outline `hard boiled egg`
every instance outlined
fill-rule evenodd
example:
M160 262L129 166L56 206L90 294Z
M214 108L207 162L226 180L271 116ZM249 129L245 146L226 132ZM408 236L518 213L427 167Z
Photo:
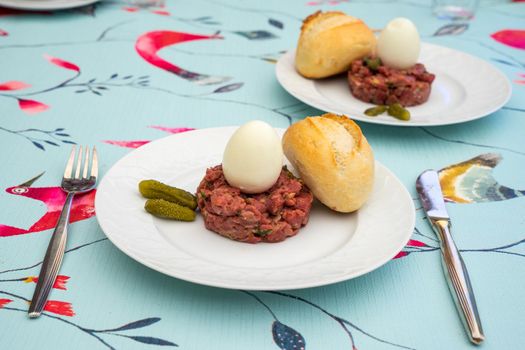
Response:
M388 23L379 36L377 44L377 51L382 63L389 67L399 69L405 69L410 67L417 63L420 51L420 39L418 31L413 22L406 18L395 18Z
M272 127L263 121L255 120L247 123L238 128L231 137L228 142L224 151L222 164L225 177L227 181L231 186L239 188L243 193L260 193L265 191L274 185L280 174L283 162L283 153L280 138Z

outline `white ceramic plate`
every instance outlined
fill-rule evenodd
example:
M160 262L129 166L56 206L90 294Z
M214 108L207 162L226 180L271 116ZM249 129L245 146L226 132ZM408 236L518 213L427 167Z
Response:
M108 171L98 187L95 203L98 222L108 238L122 251L139 262L153 269L174 277L200 284L219 287L252 290L278 290L302 288L324 285L353 278L378 268L394 257L405 245L412 233L415 221L415 209L411 198L406 189L392 173L381 164L376 163L376 174L373 193L363 208L353 214L337 214L318 203L314 204L309 222L297 235L279 243L260 243L255 245L233 241L205 229L202 218L198 215L196 221L189 223L158 219L145 212L143 208L145 200L138 192L137 185L142 179L155 179L194 192L204 174L206 168L221 163L222 151L231 135L238 127L225 127L198 130L170 136L141 147L122 158Z
M100 1L98 0L0 0L0 6L10 8L24 10L58 10L74 8L83 6L91 4Z
M306 79L297 72L294 65L295 51L289 51L280 58L276 66L276 75L279 82L287 92L303 102L321 110L338 114L345 114L356 120L372 123L401 126L430 126L454 124L478 119L498 110L508 101L511 95L511 86L509 81L503 73L486 61L460 51L423 42L419 61L425 65L428 71L436 75L429 100L421 105L408 108L411 113L411 119L405 122L386 115L371 117L365 115L364 111L373 105L360 101L351 95L345 75L320 80Z

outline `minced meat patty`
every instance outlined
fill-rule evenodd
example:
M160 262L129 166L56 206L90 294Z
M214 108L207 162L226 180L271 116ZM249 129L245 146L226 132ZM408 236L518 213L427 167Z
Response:
M427 101L429 97L431 89L431 85L435 78L435 75L428 72L423 64L418 63L411 67L403 70L390 68L381 64L377 69L373 70L368 67L363 60L357 60L352 63L351 68L348 73L348 80L351 93L360 100L378 105L390 105L398 103L405 107L418 105Z
M313 195L307 187L284 167L276 183L268 191L257 194L244 194L237 188L230 186L225 179L221 165L206 169L206 174L197 189L198 206L203 216L206 228L230 239L249 243L266 242L279 242L298 233L299 229L307 224L313 199Z

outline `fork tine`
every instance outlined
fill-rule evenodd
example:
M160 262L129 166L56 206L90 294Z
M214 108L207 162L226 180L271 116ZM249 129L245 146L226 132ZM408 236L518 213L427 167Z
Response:
M94 145L92 155L92 163L91 176L96 178L98 175L98 157L96 148Z
M85 158L84 163L83 174L82 178L87 179L87 175L89 166L89 147L86 146L85 153Z
M71 178L72 174L73 167L76 150L76 145L73 145L65 170L63 178Z
M81 146L79 146L79 152L78 154L76 167L75 172L75 178L78 179L80 178L80 171L82 163L82 159L83 147Z

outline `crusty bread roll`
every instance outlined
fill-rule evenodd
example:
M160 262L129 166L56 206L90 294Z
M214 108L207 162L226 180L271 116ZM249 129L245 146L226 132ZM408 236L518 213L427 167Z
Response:
M298 172L305 183L309 187L316 198L331 209L340 212L351 212L360 208L366 201L371 193L374 180L374 158L372 150L357 124L347 117L328 113L318 117L308 117L290 126L284 134L282 142L285 155Z
M361 20L337 11L323 12L318 11L305 19L302 26L295 57L295 65L298 72L306 78L322 78L348 71L352 61L362 58L372 53L376 45L376 39L371 29Z

